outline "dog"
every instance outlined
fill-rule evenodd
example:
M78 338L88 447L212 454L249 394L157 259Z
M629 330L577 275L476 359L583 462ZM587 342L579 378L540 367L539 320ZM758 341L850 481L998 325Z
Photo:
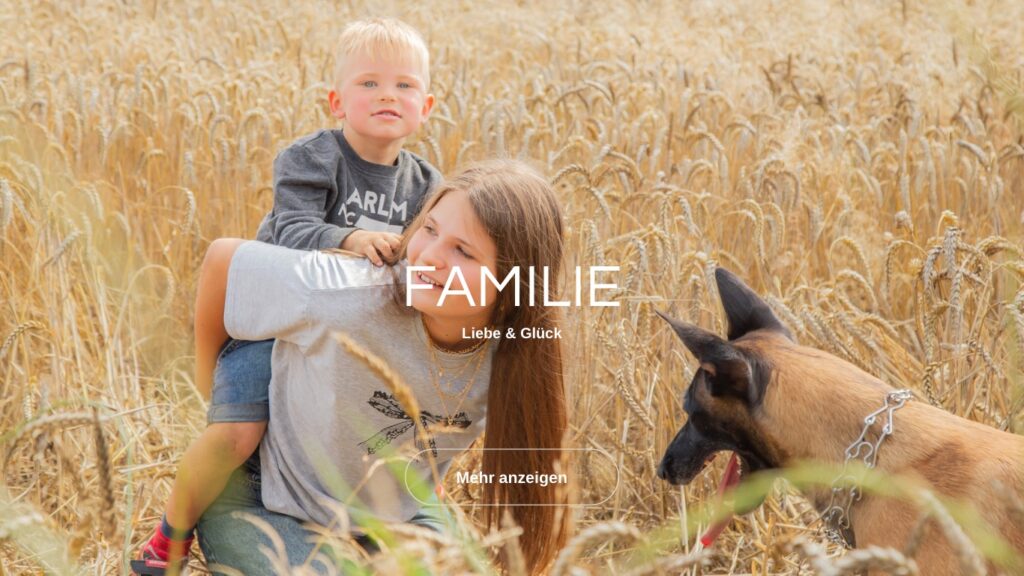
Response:
M656 473L673 485L690 483L717 452L732 451L742 465L736 481L758 471L782 468L802 460L842 467L847 447L860 437L866 416L883 407L892 388L859 368L824 351L798 345L792 334L760 297L732 273L719 267L714 274L728 324L728 340L699 327L673 319L659 312L700 364L683 398L687 420L667 448ZM884 473L911 477L927 484L935 494L968 502L1006 542L1024 556L1024 513L1018 507L1024 496L1024 437L964 419L919 401L909 401L892 412L893 432L878 448L876 469ZM907 501L865 493L851 505L847 538L851 545L904 548L919 522L923 511ZM961 573L955 551L935 521L927 521L915 558L922 575L951 575ZM831 488L807 490L806 494L820 512L829 507ZM886 420L884 413L872 427L868 439L876 438ZM989 562L988 571L995 574L997 567Z

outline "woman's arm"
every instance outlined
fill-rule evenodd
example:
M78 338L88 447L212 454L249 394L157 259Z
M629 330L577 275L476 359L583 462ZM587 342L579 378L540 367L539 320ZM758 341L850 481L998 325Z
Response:
M234 253L245 240L227 238L215 240L209 247L202 264L198 282L195 309L194 330L196 351L196 367L195 384L205 399L210 399L217 356L221 348L229 336L226 331L224 321L224 310L229 266Z

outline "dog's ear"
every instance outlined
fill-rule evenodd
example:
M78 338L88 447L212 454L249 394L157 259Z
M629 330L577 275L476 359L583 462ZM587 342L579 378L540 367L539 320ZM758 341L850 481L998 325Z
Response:
M765 329L781 333L789 339L793 340L792 334L775 315L766 302L747 286L734 274L723 268L717 268L715 272L716 281L721 300L728 320L728 340L734 340L749 332L760 329Z
M752 400L751 393L754 389L750 364L741 352L727 341L713 333L694 325L676 320L657 310L659 316L669 323L680 339L700 363L701 368L710 375L711 391L714 396L730 395L746 400Z

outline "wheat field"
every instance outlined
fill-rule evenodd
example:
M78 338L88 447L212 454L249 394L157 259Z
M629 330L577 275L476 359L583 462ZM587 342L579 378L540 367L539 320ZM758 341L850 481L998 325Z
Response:
M421 29L431 51L435 114L408 146L447 173L469 161L500 154L531 159L551 176L568 214L569 266L620 265L619 308L580 308L569 311L568 365L573 445L605 454L580 464L579 501L608 501L577 512L577 533L551 570L556 574L842 574L870 564L900 574L916 570L899 549L843 553L820 537L814 511L791 487L778 482L764 507L736 520L711 551L695 550L693 512L711 500L720 471L715 467L682 490L655 477L658 459L684 419L681 398L695 365L653 309L724 332L712 271L717 264L731 268L767 299L801 342L822 348L953 413L1018 433L1024 432L1024 52L1024 3L995 1L778 1L505 2L225 2L212 0L44 2L0 0L0 447L4 454L0 507L0 573L122 573L160 514L178 458L204 425L205 405L192 385L191 316L198 267L208 242L220 236L252 237L271 202L271 163L277 151L299 136L331 125L325 100L333 39L347 20L370 15L397 16ZM491 566L454 543L413 535L404 546L433 572L487 572ZM515 529L479 538L511 551ZM371 567L389 574L405 565L379 557ZM964 541L961 554L976 558L977 546Z

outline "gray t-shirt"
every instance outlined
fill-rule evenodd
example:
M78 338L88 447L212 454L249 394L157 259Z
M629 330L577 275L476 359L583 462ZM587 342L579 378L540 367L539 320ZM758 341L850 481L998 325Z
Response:
M431 353L419 313L394 303L392 269L375 267L367 261L329 253L292 250L259 242L247 242L237 249L229 269L224 321L229 335L244 340L277 339L273 349L269 425L260 449L263 501L267 509L324 525L332 524L338 509L365 510L386 521L408 521L422 505L405 487L406 470L430 479L430 467L423 451L437 451L436 461L443 476L452 458L470 445L483 431L491 363L498 342L491 340L480 356L450 354L437 350ZM343 331L366 350L382 358L413 391L426 422L447 424L447 431L432 434L429 444L418 444L413 422L382 380L365 363L349 354L331 335ZM458 394L476 374L465 400L440 395L437 390L457 375L447 392ZM395 456L394 450L421 457L385 465L379 460ZM435 359L442 366L445 376L437 382ZM477 357L480 369L467 362ZM400 280L404 282L404 268L399 267Z
M296 249L323 249L338 248L346 237L356 229L401 234L419 211L427 195L441 179L440 173L424 159L405 150L400 151L396 164L389 166L376 164L363 160L351 147L340 130L322 130L311 135L301 138L279 153L274 163L274 206L259 226L257 240Z

